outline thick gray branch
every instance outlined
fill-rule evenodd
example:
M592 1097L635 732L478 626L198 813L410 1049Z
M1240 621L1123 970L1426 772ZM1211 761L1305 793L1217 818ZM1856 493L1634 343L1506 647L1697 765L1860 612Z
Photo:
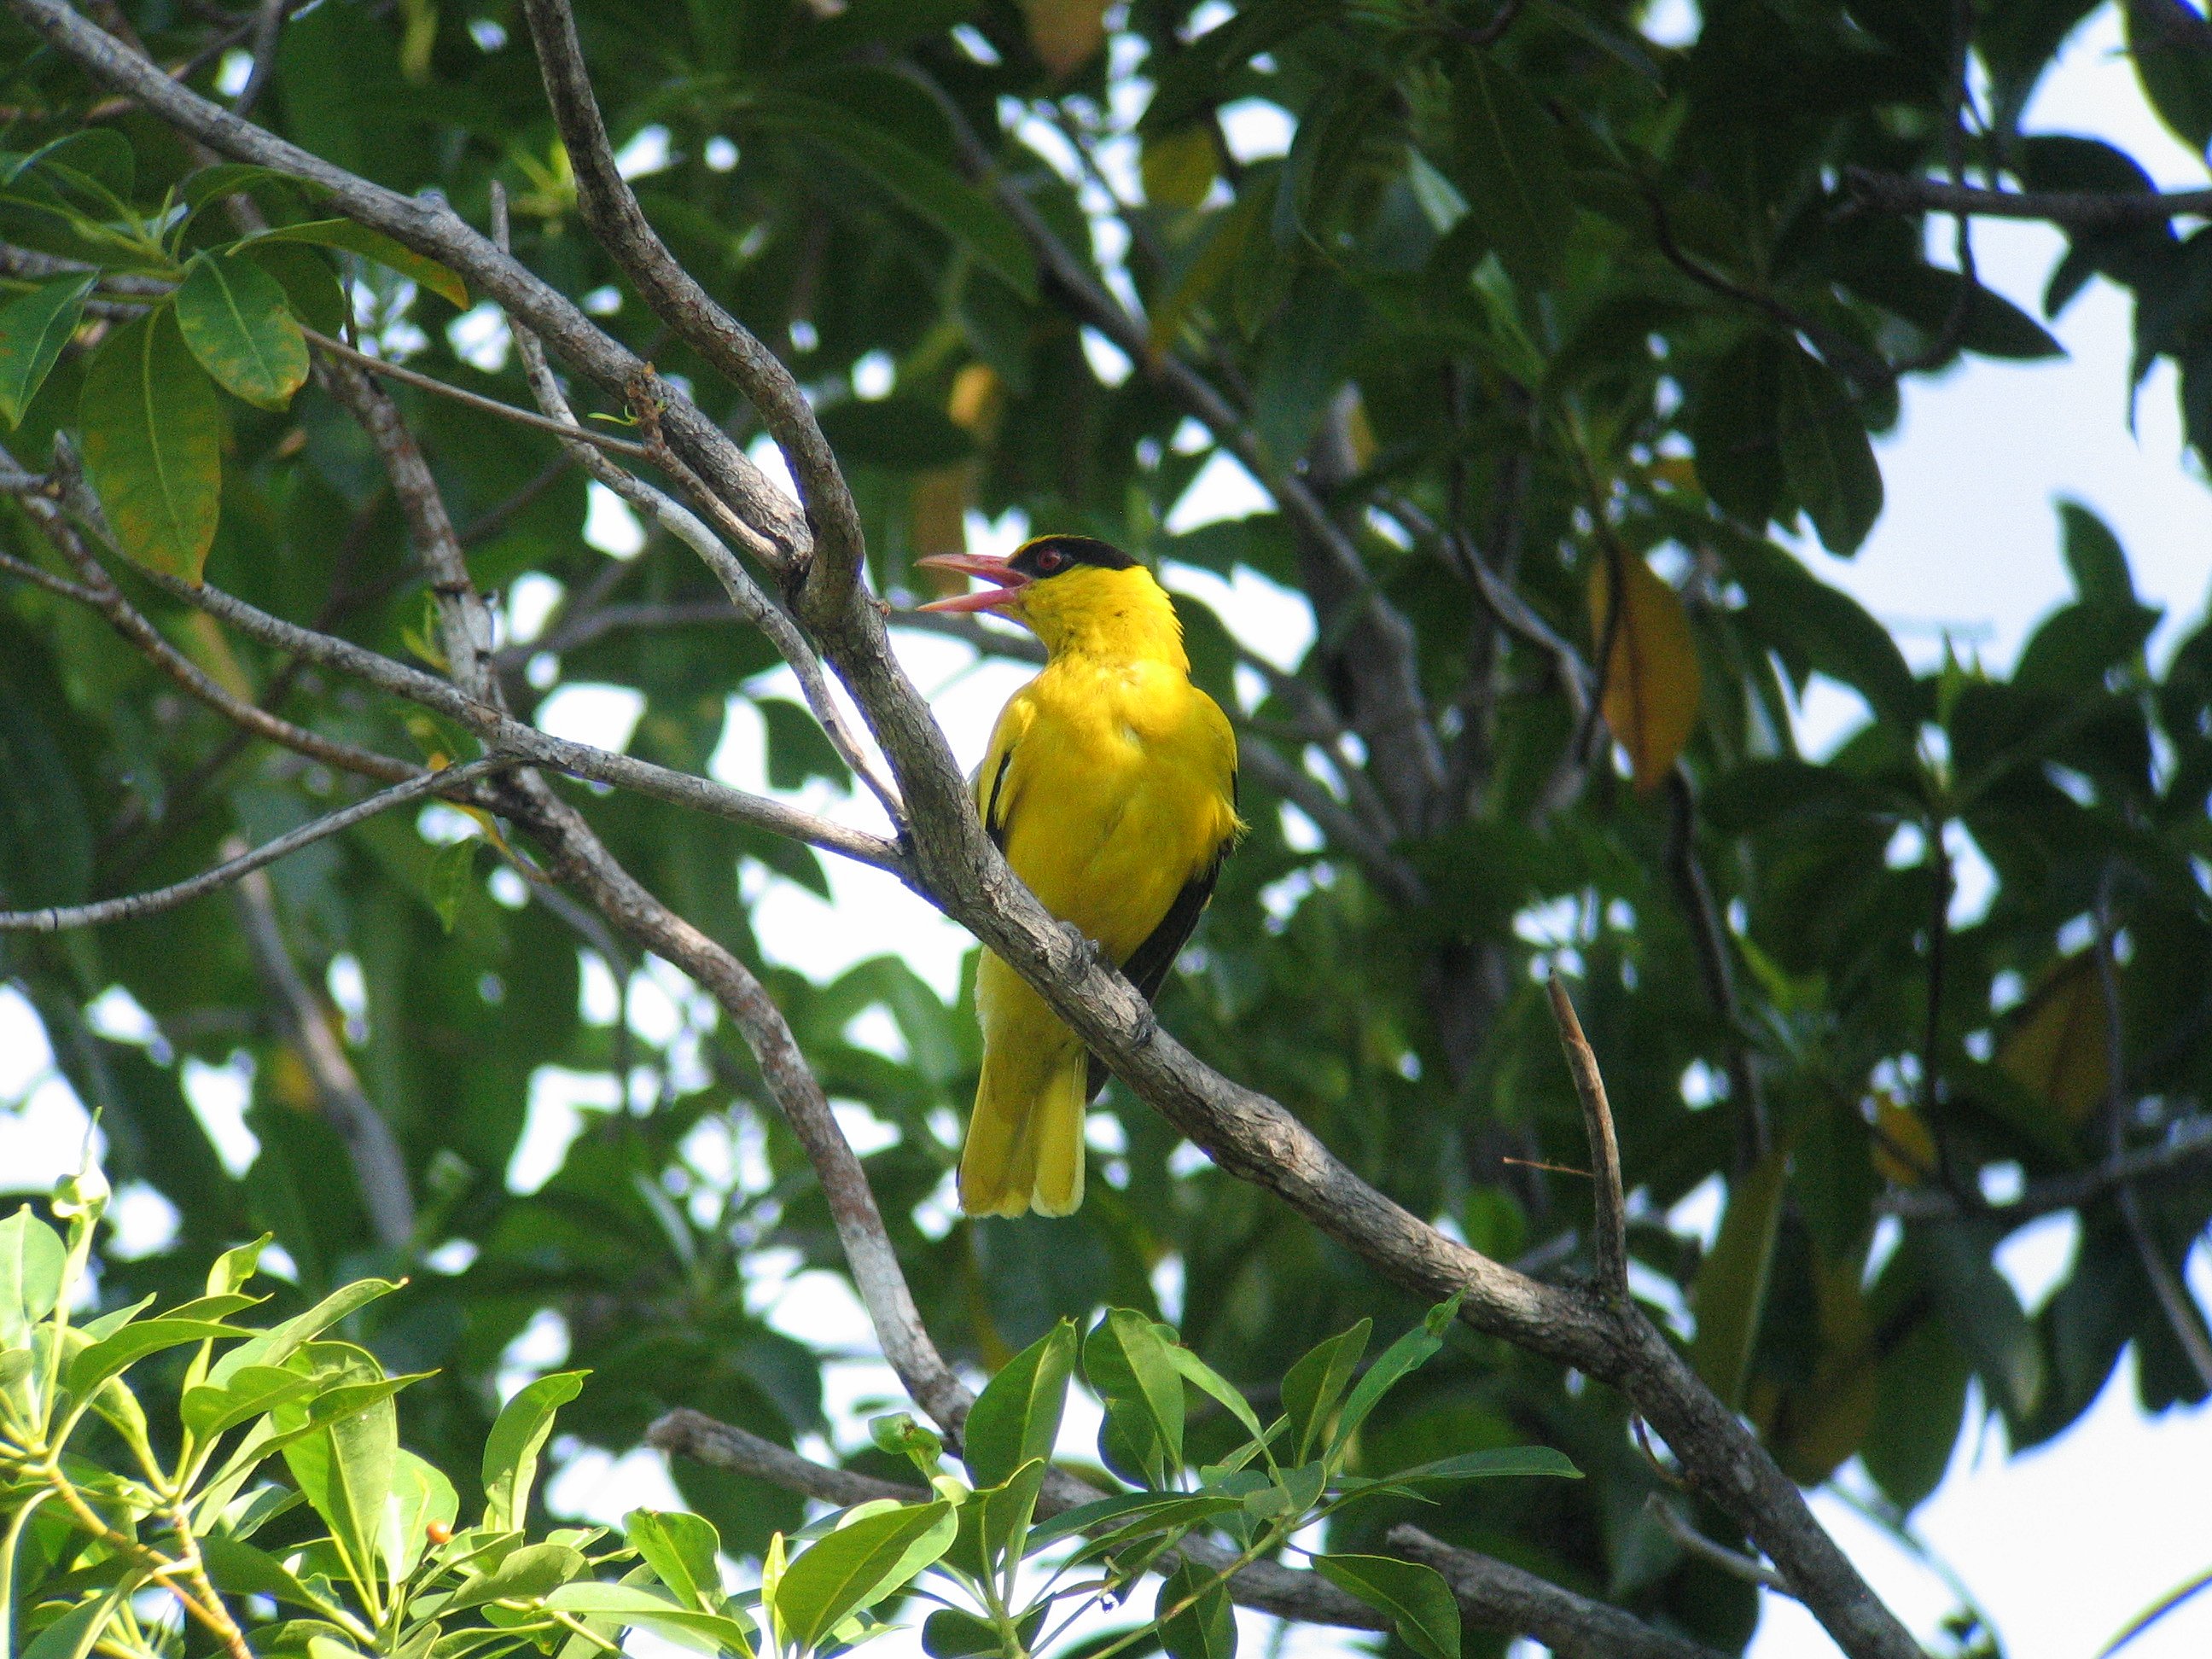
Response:
M1533 1574L1481 1554L1448 1545L1413 1525L1393 1528L1388 1540L1399 1553L1433 1568L1446 1579L1468 1621L1484 1628L1532 1634L1561 1659L1723 1659L1718 1651L1692 1640L1657 1632L1627 1613L1564 1589Z
M2109 231L2164 223L2178 216L2212 217L2212 189L2163 193L2005 191L1970 186L1929 179L1887 174L1855 167L1844 169L1844 181L1851 196L1872 207L1892 212L1937 212L1975 216L2046 221L2073 231Z

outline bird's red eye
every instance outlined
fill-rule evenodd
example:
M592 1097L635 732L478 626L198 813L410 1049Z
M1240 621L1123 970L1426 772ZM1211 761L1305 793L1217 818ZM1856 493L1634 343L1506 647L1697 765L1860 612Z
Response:
M1064 556L1056 550L1047 550L1040 553L1037 562L1040 569L1048 573L1057 571L1064 562Z

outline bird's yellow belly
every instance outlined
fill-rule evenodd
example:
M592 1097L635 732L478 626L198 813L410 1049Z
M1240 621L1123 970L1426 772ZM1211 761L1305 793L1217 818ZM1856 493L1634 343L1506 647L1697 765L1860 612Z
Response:
M1224 794L1223 781L1205 775L1176 750L1188 747L1148 736L1111 708L1092 702L1079 730L1035 758L1023 781L1021 810L1012 814L1006 848L1009 863L1048 910L1096 940L1116 963L1125 961L1156 928L1184 885L1212 863L1234 829L1233 811Z

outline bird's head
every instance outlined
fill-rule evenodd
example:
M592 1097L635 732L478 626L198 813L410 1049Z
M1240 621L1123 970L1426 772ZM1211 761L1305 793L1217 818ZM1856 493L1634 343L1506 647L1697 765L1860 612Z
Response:
M990 585L967 593L936 600L920 606L923 611L963 613L995 611L1023 623L1054 649L1076 637L1110 628L1117 634L1166 631L1180 644L1172 607L1148 570L1131 556L1104 541L1079 535L1048 535L1027 542L1008 558L963 555L936 555L920 559L920 566L970 575Z

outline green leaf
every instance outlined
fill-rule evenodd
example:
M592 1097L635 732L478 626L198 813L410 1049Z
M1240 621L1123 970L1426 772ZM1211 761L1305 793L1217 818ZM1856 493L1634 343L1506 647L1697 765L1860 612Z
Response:
M23 1650L22 1659L87 1659L125 1596L120 1585L72 1607L48 1626Z
M1171 1363L1183 1379L1224 1407L1255 1440L1265 1442L1266 1432L1254 1410L1242 1393L1189 1349L1175 1341L1168 1341L1168 1352Z
M1565 1455L1550 1447L1522 1446L1475 1451L1425 1462L1380 1478L1382 1482L1395 1486L1414 1486L1458 1482L1470 1480L1515 1476L1548 1476L1582 1479L1582 1472Z
M1062 1318L1050 1331L1009 1362L982 1391L970 1412L964 1430L965 1462L975 1486L998 1486L1030 1459L1050 1459L1055 1445L1079 1341L1073 1322Z
M210 1535L201 1538L202 1556L211 1580L219 1590L234 1595L259 1595L327 1614L331 1603L311 1589L275 1556L233 1537Z
M371 1302L401 1288L397 1282L373 1278L353 1281L329 1295L309 1310L225 1355L210 1371L210 1382L226 1387L248 1365L280 1365L312 1340Z
M1065 1510L1031 1528L1029 1539L1031 1548L1080 1532L1095 1532L1101 1542L1124 1541L1155 1532L1192 1525L1243 1508L1243 1495L1211 1492L1194 1494L1138 1492L1121 1494Z
M962 1526L973 1528L986 1571L996 1573L1003 1562L1020 1560L1024 1552L1036 1501L1048 1469L1046 1462L1032 1458L1000 1485L975 1493L963 1508Z
M947 1607L933 1612L923 1623L920 1638L922 1649L933 1659L980 1659L982 1655L998 1659L1005 1649L999 1630L992 1624L961 1609ZM1048 1604L1036 1608L1018 1626L1025 1649L1029 1649L1050 1608Z
M306 326L333 337L343 332L349 316L348 303L329 254L305 245L259 243L246 246L240 252L279 283L293 315Z
M1293 1461L1303 1462L1317 1445L1366 1348L1372 1329L1372 1320L1364 1318L1351 1328L1320 1343L1293 1364L1283 1381L1283 1400L1294 1439L1289 1452Z
M778 1626L786 1641L806 1650L819 1646L848 1617L891 1594L944 1555L957 1535L957 1520L952 1504L941 1501L868 1516L830 1534L787 1565L772 1598Z
M1329 1581L1389 1617L1398 1637L1425 1659L1460 1659L1461 1624L1458 1603L1443 1577L1426 1566L1392 1558L1357 1555L1322 1554L1313 1557L1313 1568Z
M1351 1392L1337 1425L1331 1446L1339 1450L1347 1444L1364 1420L1392 1387L1439 1352L1443 1346L1443 1332L1450 1315L1441 1320L1437 1315L1446 1310L1455 1315L1459 1297L1455 1296L1425 1316L1422 1324L1406 1333L1379 1357Z
M295 1483L331 1531L349 1575L365 1595L374 1572L386 1503L392 1493L398 1450L396 1407L388 1395L283 1446L282 1453Z
M562 1584L544 1596L544 1605L550 1609L615 1622L627 1627L642 1628L694 1650L712 1654L726 1650L748 1657L752 1652L748 1625L732 1616L679 1607L648 1588L583 1579Z
M471 301L465 283L445 265L413 252L387 235L344 218L307 222L261 233L238 245L244 248L274 243L302 243L354 252L383 265L433 291L458 308L467 309Z
M720 1536L711 1522L690 1511L657 1511L638 1508L624 1516L624 1530L630 1543L680 1602L708 1611L717 1611L724 1601L717 1559L720 1547Z
M1689 425L1698 477L1706 494L1723 511L1755 531L1763 528L1779 511L1786 484L1778 440L1781 365L1785 345L1761 329L1750 334L1712 364L1696 382Z
M46 283L0 306L0 413L12 427L19 424L81 320L85 299L98 280L94 273L63 277Z
M124 326L91 358L78 404L86 465L110 525L125 554L152 568L196 583L214 536L220 508L222 413L213 385L190 354L171 311L166 307Z
M2063 500L2057 505L2062 525L2062 550L2078 596L2083 605L2100 609L2134 611L2138 603L2125 552L2113 532L2092 509L2076 501Z
M1879 516L1884 499L1882 478L1865 428L1850 392L1826 367L1797 348L1784 352L1779 366L1779 448L1790 489L1811 519L1823 544L1831 552L1844 557L1855 553Z
M577 1397L587 1372L580 1370L549 1374L521 1388L503 1407L486 1441L482 1466L482 1482L487 1497L483 1525L503 1531L523 1526L539 1454L550 1433L557 1408Z
M1458 169L1455 181L1516 283L1530 289L1550 283L1561 264L1575 219L1573 201L1559 129L1515 71L1487 53L1470 51L1462 59L1452 88Z
M116 1334L84 1349L70 1362L64 1385L80 1399L88 1396L99 1385L152 1353L204 1340L240 1339L252 1334L246 1330L211 1321L162 1317L127 1325Z
M66 1257L65 1247L58 1233L35 1216L27 1205L0 1222L0 1349L22 1347L27 1341L30 1329L51 1314L60 1292Z
M1701 1265L1692 1291L1698 1327L1689 1353L1694 1369L1731 1409L1740 1405L1765 1300L1787 1173L1788 1149L1778 1146L1733 1186L1715 1246Z
M1162 1645L1172 1659L1232 1659L1237 1649L1237 1632L1231 1601L1215 1573L1194 1561L1186 1560L1161 1581L1155 1607Z
M1038 292L1035 259L1018 228L997 204L947 167L838 104L785 93L763 96L746 112L754 121L793 133L830 150L864 173L899 201L945 234L1024 298L1034 301Z
M492 1571L465 1579L441 1611L451 1613L497 1601L530 1601L542 1598L590 1570L582 1553L567 1545L546 1542L522 1547L512 1552Z
M194 257L173 299L177 321L193 355L219 383L245 401L282 412L309 374L307 343L280 283L251 259L203 252Z
M844 464L860 463L897 470L922 470L952 465L975 453L972 434L951 421L940 402L914 397L891 397L876 400L852 399L823 409L817 419L824 438Z
M379 1539L379 1553L384 1563L387 1584L395 1588L412 1574L431 1541L432 1529L449 1532L458 1515L458 1497L452 1482L442 1472L415 1453L402 1449L394 1465Z
M1184 1415L1183 1382L1152 1320L1127 1309L1109 1309L1087 1337L1081 1359L1086 1379L1104 1404L1109 1425L1139 1460L1152 1484L1158 1486L1181 1464Z

